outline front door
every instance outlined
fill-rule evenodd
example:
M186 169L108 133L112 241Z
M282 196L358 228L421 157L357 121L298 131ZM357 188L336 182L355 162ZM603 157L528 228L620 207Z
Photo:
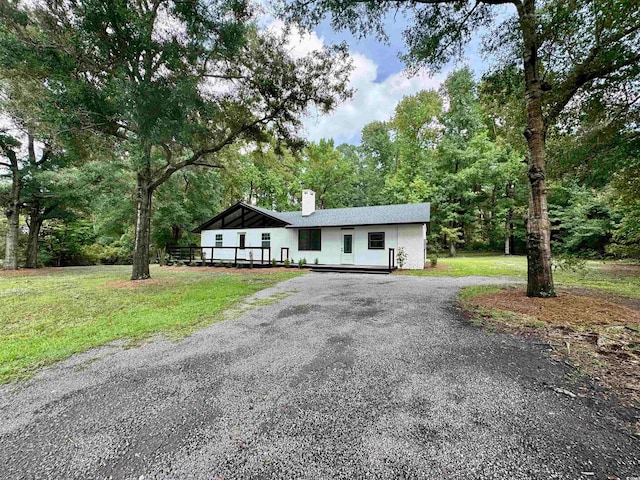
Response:
M246 233L238 233L238 245L237 258L240 259L244 259L242 260L249 258L247 251L245 250L246 242Z
M342 236L341 261L342 264L354 264L353 243L353 233L343 233Z

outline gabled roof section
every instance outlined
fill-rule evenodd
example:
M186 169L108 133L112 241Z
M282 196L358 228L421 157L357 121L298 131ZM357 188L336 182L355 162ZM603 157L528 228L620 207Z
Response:
M272 227L300 228L357 226L362 225L422 224L430 222L430 203L359 207L317 210L309 216L302 216L301 211L291 212L278 212L240 202L193 230L194 234L205 230Z
M194 233L200 233L204 230L239 229L250 228L277 227L283 227L288 225L287 221L279 217L279 213L250 205L243 202L239 202L201 225L192 231Z
M430 222L430 203L420 203L418 204L409 204L346 208L317 210L309 216L302 216L300 212L283 212L276 214L288 223L287 228L308 228L315 227L373 225L410 224L424 224Z

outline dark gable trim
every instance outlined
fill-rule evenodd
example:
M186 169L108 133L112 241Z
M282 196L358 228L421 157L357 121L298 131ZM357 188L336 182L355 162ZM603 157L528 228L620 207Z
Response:
M192 233L200 233L204 230L209 230L209 227L220 221L221 225L219 229L239 229L254 228L277 227L286 227L289 223L256 209L249 205L243 202L239 202L192 230ZM235 213L240 209L240 215L228 221L230 215Z

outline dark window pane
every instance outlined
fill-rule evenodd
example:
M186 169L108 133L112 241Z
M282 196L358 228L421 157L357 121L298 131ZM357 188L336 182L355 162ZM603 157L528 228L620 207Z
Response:
M368 239L369 249L385 249L385 232L370 232L368 235Z
M246 248L245 247L245 234L240 234L239 237L239 247L242 249Z
M310 250L321 251L321 229L300 229L298 232L298 250Z
M353 253L352 252L352 235L344 235L344 246L343 244L344 249L344 253L349 254Z

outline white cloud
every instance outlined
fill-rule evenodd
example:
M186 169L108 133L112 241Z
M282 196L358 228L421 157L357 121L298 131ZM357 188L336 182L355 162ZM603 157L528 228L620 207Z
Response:
M422 90L439 88L445 76L432 76L422 73L412 76L403 71L391 75L382 81L376 82L378 67L375 60L357 52L351 52L350 56L354 67L350 77L350 86L354 91L353 97L340 105L330 114L324 115L313 112L303 120L305 137L314 142L322 138L334 138L336 143L353 142L357 140L363 127L373 121L384 121L391 118L398 103L404 96L414 94ZM289 34L292 56L301 57L323 47L325 41L314 32L301 32L293 27ZM276 20L268 28L281 33L284 29L284 25Z
M396 106L404 96L414 94L422 90L439 88L445 77L439 76L432 76L422 73L412 76L405 71L398 72L389 76L381 82L376 82L378 67L374 60L360 53L352 52L350 56L354 67L350 77L350 87L355 90L353 97L340 105L329 115L312 114L303 121L307 139L317 141L322 138L335 138L339 144L356 140L364 126L373 121L384 121L390 119L394 112ZM293 32L295 36L291 43L295 54L306 54L321 47L324 41L313 32L303 35L298 32Z
M365 125L373 121L385 121L391 118L398 103L404 96L413 94L426 89L437 89L442 82L442 78L429 76L425 74L410 76L404 71L391 75L381 82L376 82L377 72L378 67L373 60L358 53L351 54L354 67L350 80L350 85L355 91L352 99L338 106L336 110L328 115L314 115L304 120L304 124L308 139L316 141L322 138L335 138L337 143L350 142L357 138Z

